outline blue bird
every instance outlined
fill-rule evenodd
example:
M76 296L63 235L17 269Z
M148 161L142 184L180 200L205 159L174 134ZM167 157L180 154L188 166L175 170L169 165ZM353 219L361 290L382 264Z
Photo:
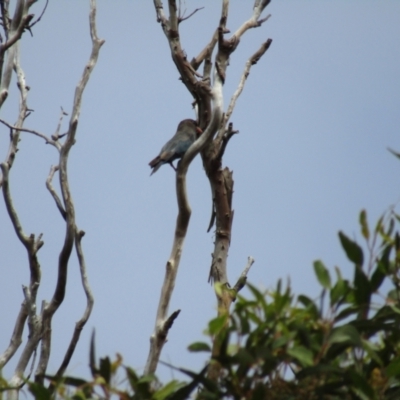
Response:
M195 121L191 119L185 119L179 123L175 134L162 148L158 156L153 159L149 164L152 169L151 175L157 171L163 164L169 163L176 172L176 168L173 164L174 160L182 158L186 151L202 132Z

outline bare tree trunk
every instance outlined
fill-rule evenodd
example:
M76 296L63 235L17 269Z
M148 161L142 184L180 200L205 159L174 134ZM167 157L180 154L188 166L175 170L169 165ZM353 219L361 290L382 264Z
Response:
M192 95L198 110L198 123L205 132L204 146L200 147L205 170L210 183L213 203L213 209L209 229L215 224L216 228L215 240L209 280L215 284L215 291L218 302L218 315L228 315L231 302L235 299L237 292L244 286L247 273L254 260L249 257L249 262L235 286L230 290L227 271L227 259L230 245L233 217L234 213L232 209L233 183L232 172L227 168L222 169L222 158L229 140L236 133L229 121L237 100L243 89L251 67L259 60L273 42L269 38L247 62L242 77L225 114L223 114L223 86L230 55L237 47L241 37L248 29L261 26L270 16L260 19L262 12L271 0L255 0L251 17L240 26L230 39L225 40L224 34L228 32L226 28L230 0L222 0L222 7L219 25L214 32L211 39L201 52L189 64L180 43L179 23L193 15L196 10L186 18L182 17L175 0L168 0L169 18L166 17L161 0L153 0L157 17L170 46L172 58L181 76L182 81ZM167 263L166 281L168 276L172 276L172 283L168 285L168 290L163 286L156 322L156 328L151 338L150 353L144 373L155 373L162 346L165 342L168 331L178 312L167 318L166 312L160 312L166 310L171 296L176 275L183 244L183 238L188 228L189 218L185 219L184 229L179 225L181 210L180 206L173 250L170 259ZM217 379L219 375L218 362L212 362L208 374L210 378ZM180 169L177 171L177 189L178 205L182 204L180 197ZM214 359L219 353L219 342L216 337L212 354ZM213 63L211 56L218 42L218 50ZM203 62L203 76L196 72ZM175 245L180 237L179 250ZM213 82L210 77L214 65ZM196 145L197 141L188 151L188 154ZM179 253L178 257L173 255Z

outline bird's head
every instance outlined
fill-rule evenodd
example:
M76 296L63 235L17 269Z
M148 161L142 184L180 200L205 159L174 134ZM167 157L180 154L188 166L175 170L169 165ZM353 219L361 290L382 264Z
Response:
M196 132L196 136L197 138L203 133L202 129L198 126L198 124L195 120L191 119L185 119L179 123L177 130L179 133L179 131L190 130L191 132L195 131Z

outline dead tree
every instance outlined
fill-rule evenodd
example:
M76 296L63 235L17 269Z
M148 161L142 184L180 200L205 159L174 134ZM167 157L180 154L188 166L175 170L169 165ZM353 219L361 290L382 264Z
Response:
M8 121L0 120L5 127L9 129L10 139L8 152L1 166L0 186L8 214L17 236L26 251L30 277L28 284L23 286L23 301L17 317L9 345L0 356L0 371L12 358L21 344L25 326L28 330L28 338L9 383L8 399L17 398L19 390L34 371L35 382L43 383L49 360L51 348L52 319L65 297L69 261L74 248L79 262L83 290L87 300L81 319L77 322L70 342L66 350L64 358L56 374L57 379L63 375L73 354L83 328L91 313L94 301L89 284L81 241L85 233L78 228L75 217L75 210L68 177L68 160L70 151L75 142L82 101L82 96L92 71L96 64L100 49L104 41L98 38L96 30L96 0L90 0L90 12L89 19L92 48L91 54L76 88L67 132L60 134L63 118L68 114L62 110L58 125L54 134L49 135L24 127L26 121L31 111L28 107L28 94L29 90L19 56L19 42L25 31L29 31L40 20L49 2L45 3L43 12L34 22L34 15L29 13L30 8L37 0L17 0L13 19L9 18L9 1L0 1L1 21L4 39L0 47L0 108L7 99L13 70L15 71L20 100L18 118L14 124ZM41 271L38 253L43 244L42 235L26 234L14 203L10 185L12 167L17 158L18 145L24 134L34 134L56 149L59 156L58 164L51 167L46 181L46 185L65 223L66 229L64 240L57 263L58 273L52 298L38 306L37 297L41 279ZM59 177L59 190L54 189L52 182L56 172ZM38 353L38 361L35 367L35 360ZM30 362L30 370L26 371Z
M208 231L215 225L215 240L209 277L209 281L213 282L218 303L218 315L228 315L231 303L235 300L236 294L245 285L247 273L254 261L250 256L247 266L238 281L232 288L229 284L227 270L227 258L230 244L233 216L232 202L233 188L232 172L226 167L222 169L222 159L230 139L237 132L230 121L236 102L242 91L252 66L257 63L268 49L273 40L268 39L247 61L236 91L230 100L228 107L224 112L223 87L226 77L229 58L239 44L241 37L248 29L259 27L270 17L260 18L270 0L255 0L250 18L241 25L230 38L226 39L225 35L230 32L227 28L229 0L221 0L222 8L219 24L213 33L210 41L198 55L189 61L180 43L179 24L193 15L197 10L185 18L175 0L168 0L168 18L161 0L154 0L156 15L169 44L172 58L178 70L182 81L192 96L197 112L198 122L204 133L200 137L189 149L181 160L176 173L176 188L178 207L178 214L172 251L166 265L166 271L157 313L155 328L150 341L150 350L144 374L155 373L161 351L174 320L179 315L179 309L168 316L168 310L191 213L186 191L186 174L189 165L197 153L201 153L204 169L210 183L212 198L212 213ZM212 379L218 379L219 367L217 362L211 361L207 375ZM213 346L212 357L217 356L220 352L217 337ZM196 72L203 65L202 74Z

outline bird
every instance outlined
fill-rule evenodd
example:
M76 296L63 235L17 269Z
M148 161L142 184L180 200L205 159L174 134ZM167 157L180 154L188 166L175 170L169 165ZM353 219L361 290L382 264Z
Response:
M174 160L182 158L186 151L202 132L201 128L198 126L197 122L191 119L185 119L179 123L175 134L162 148L158 156L149 162L149 165L152 169L150 176L156 172L163 164L169 163L176 172L176 168L173 164Z

